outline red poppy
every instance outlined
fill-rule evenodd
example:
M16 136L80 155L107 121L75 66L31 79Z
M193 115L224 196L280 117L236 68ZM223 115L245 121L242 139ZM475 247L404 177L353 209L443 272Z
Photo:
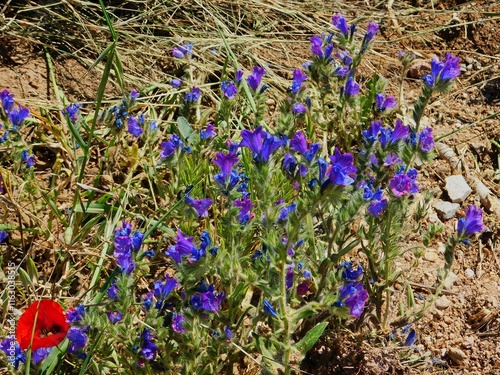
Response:
M17 341L19 342L21 349L25 350L31 345L31 350L36 350L40 348L52 347L57 345L63 341L67 334L70 325L66 320L62 307L56 302L52 300L42 300L33 303L21 316L18 322L16 334Z

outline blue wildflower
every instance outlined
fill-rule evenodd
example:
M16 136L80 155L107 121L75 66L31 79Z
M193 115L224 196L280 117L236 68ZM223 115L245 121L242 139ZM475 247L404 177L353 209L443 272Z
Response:
M128 119L128 132L136 138L138 138L142 135L144 131L139 124L138 120L135 116L130 116Z
M295 69L293 72L293 79L291 88L291 92L296 95L297 94L298 94L302 87L303 83L307 78L307 75L300 69Z
M34 155L29 155L27 149L24 149L21 153L21 160L26 163L26 164L28 168L34 166L36 163L36 159Z
M244 225L251 219L251 215L250 212L253 207L253 205L251 199L249 198L243 199L241 198L234 201L233 204L235 207L239 207L240 209L238 216L239 224Z
M465 218L459 218L457 225L457 232L460 237L464 237L471 236L482 231L487 230L485 226L482 219L483 211L479 208L474 205L470 205L466 211Z
M246 147L251 150L253 155L253 159L257 162L268 162L270 156L273 152L284 144L283 140L281 140L277 137L270 134L262 130L262 126L260 126L253 131L246 130L242 130L241 133L242 140L239 145L239 147Z
M356 177L357 168L353 165L354 159L351 153L347 153L341 154L339 150L336 147L334 155L329 156L332 164L330 169L329 178L329 182L334 185L346 186L352 184L354 181L353 177Z
M313 143L309 145L308 144L306 137L302 131L297 131L290 142L290 149L298 152L302 154L306 158L308 162L311 162L316 154L320 150L321 146L320 143Z
M361 282L352 282L345 285L341 288L339 292L339 296L338 300L334 304L335 307L340 307L346 306L350 308L350 315L357 318L360 318L364 308L365 304L368 299L368 293Z
M114 325L120 321L121 319L122 321L123 315L119 312L113 312L109 311L111 312L106 312L106 314L110 323L113 325Z
M345 96L350 97L356 95L358 95L360 91L360 87L359 84L356 83L352 77L349 77L346 83L344 89L343 87L343 92Z
M191 91L185 93L185 99L188 104L190 104L195 102L199 100L201 96L201 89L195 86L191 89Z
M21 124L30 114L30 110L27 108L20 105L16 106L18 107L15 107L8 112L8 116L13 125L13 129L16 131Z
M434 139L432 133L433 132L432 128L428 127L426 127L419 135L419 141L421 150L425 152L430 152L434 146Z
M261 83L262 78L266 72L264 68L263 67L255 66L253 69L252 73L248 78L247 76L247 81L248 85L252 88L253 91L257 91L257 90Z
M278 317L276 310L273 307L270 301L266 300L265 299L263 303L264 309L264 311L270 315L275 318L279 318Z
M7 89L4 89L4 90L0 92L0 99L5 113L8 114L15 103L14 98L14 94L10 93Z
M87 336L85 333L85 329L80 327L70 327L66 336L69 341L68 352L74 354L80 352L86 346L87 340Z
M238 89L234 83L230 81L225 81L221 83L221 89L225 97L229 99L233 99L238 92Z
M185 326L184 328L184 323L186 320L184 316L182 314L178 313L174 313L173 315L172 322L172 329L177 333L185 333L186 331Z
M332 24L345 36L347 36L349 32L349 28L347 22L345 18L341 13L338 13L332 16Z
M66 311L66 320L71 323L75 323L81 321L85 315L85 307L83 304L79 304L76 308L71 308Z
M182 85L183 81L181 79L175 78L171 80L170 80L169 84L174 88L178 88Z
M173 57L181 59L182 58L191 56L193 48L193 43L189 43L179 46L174 46L172 49L172 55Z
M184 233L180 229L177 232L177 239L176 244L169 247L166 252L166 255L171 257L176 263L180 263L183 256L192 254L193 249L196 250L193 241L193 237L186 237Z
M185 199L187 203L193 207L196 211L199 217L207 217L208 215L208 209L210 208L213 203L213 201L209 198L202 199L198 200L193 199L188 195L186 195Z
M62 111L64 115L68 115L68 116L72 122L76 121L78 119L78 115L81 104L75 103L73 103L69 105Z

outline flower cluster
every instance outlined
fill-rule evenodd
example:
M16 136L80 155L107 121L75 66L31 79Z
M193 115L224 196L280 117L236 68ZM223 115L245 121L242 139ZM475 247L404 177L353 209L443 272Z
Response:
M114 256L118 265L123 273L130 274L135 269L134 254L138 252L143 242L144 234L137 231L132 232L132 224L127 222L124 220L121 228L115 228L114 247Z

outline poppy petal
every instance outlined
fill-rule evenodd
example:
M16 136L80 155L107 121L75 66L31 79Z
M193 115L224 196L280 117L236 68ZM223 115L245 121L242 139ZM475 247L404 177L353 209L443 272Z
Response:
M18 322L16 336L22 350L26 350L30 345L32 350L56 346L63 341L67 334L70 325L66 320L62 307L56 302L52 300L43 300L35 302L29 306L27 310L23 313Z

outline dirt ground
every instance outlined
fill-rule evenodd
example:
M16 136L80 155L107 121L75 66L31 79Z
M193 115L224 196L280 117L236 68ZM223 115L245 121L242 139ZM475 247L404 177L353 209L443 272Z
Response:
M490 189L492 199L500 198L500 117L500 6L496 1L435 1L417 0L412 3L428 11L399 19L397 6L379 9L373 18L381 22L381 32L372 63L374 68L381 69L388 78L394 78L397 71L395 53L399 50L413 51L422 61L451 52L461 57L462 73L452 93L432 99L423 121L432 126L437 137L458 131L454 134L444 137L441 141L453 150L460 160L461 168L456 170L448 160L438 158L423 169L423 188L434 191L436 199L446 199L445 178L454 174L475 175ZM359 341L356 335L350 336L343 332L329 333L310 353L302 365L303 373L324 374L330 373L347 374L500 374L500 232L499 215L483 206L486 211L485 222L488 229L472 246L461 245L457 252L452 275L437 306L430 308L422 319L413 325L418 337L415 345L406 348L396 340L377 345ZM8 88L21 103L30 107L58 105L53 91L44 50L11 34L0 31L0 89ZM53 59L55 81L71 100L92 102L101 77L95 72L88 73L86 66L73 57L62 54ZM442 253L447 234L452 232L457 219L469 204L480 204L477 190L473 192L452 220L444 220L432 209L427 222L443 221L446 231L425 250L416 273L414 291L424 298L430 298L436 269L443 265ZM408 99L416 98L419 92L418 75L405 79L405 91ZM293 68L292 60L271 54L267 59L275 59L285 68ZM418 35L419 31L432 29L432 25L451 25L444 30ZM110 87L107 95L119 98L118 91ZM307 50L296 51L296 56L307 56ZM484 22L485 14L493 15Z

